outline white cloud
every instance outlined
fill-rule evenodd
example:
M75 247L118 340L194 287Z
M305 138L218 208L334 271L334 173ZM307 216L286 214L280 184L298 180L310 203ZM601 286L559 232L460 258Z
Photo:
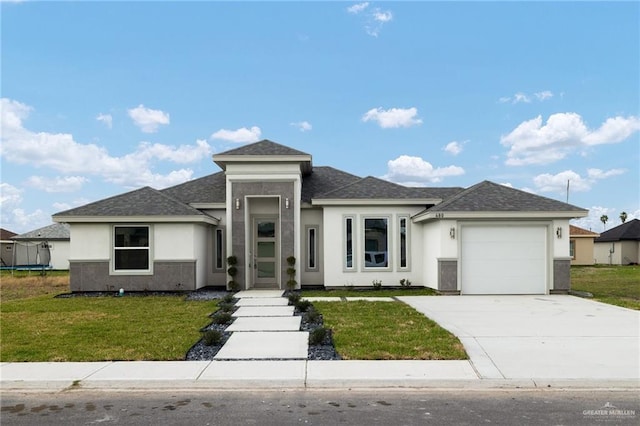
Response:
M88 178L81 176L67 176L61 177L59 176L51 178L40 176L31 176L26 183L30 187L51 193L72 192L78 191L84 183L88 182Z
M111 129L112 127L113 118L112 117L110 114L105 114L101 113L96 116L96 120L97 120L104 123L107 127Z
M359 3L351 6L347 8L348 13L357 14L363 11L369 6L369 2L362 2L364 3Z
M514 104L521 103L531 103L532 99L532 96L537 100L541 102L552 98L554 95L551 91L547 90L537 92L532 95L529 95L523 92L517 92L512 96L508 96L500 97L499 100L500 103L510 103Z
M605 179L609 177L619 175L625 172L623 169L612 169L607 171L603 171L599 169L588 169L586 177L582 177L577 173L571 170L567 170L554 175L550 174L542 174L534 177L533 182L537 189L541 192L554 192L562 194L566 194L567 186L567 182L569 182L569 190L570 194L572 191L581 192L589 191L593 185L599 180Z
M443 148L444 151L449 153L455 156L462 152L463 150L463 144L465 143L460 143L456 141L453 141L449 143Z
M533 95L540 101L544 101L553 97L553 93L551 91L547 90L544 90L546 91L537 92Z
M300 121L302 122L294 122L290 123L290 125L297 128L301 131L303 132L307 131L312 130L312 126L309 122L305 121Z
M373 13L373 19L378 22L385 23L390 21L394 18L393 17L392 13L389 11L381 11L380 9L376 9Z
M544 126L541 116L521 123L511 133L501 137L501 144L509 149L506 165L548 164L563 159L571 152L577 149L595 145L621 142L640 129L640 119L634 116L609 118L597 129L589 130L578 113L558 113L550 116Z
M457 166L450 166L439 168L434 168L433 165L419 157L403 155L393 160L388 161L388 173L382 178L384 179L399 183L416 182L422 183L433 182L440 182L443 178L451 176L456 176L464 174L464 169Z
M616 209L602 206L592 206L589 210L587 217L571 220L571 224L572 224L581 228L600 233L615 226L620 223L619 214L616 214ZM606 228L600 219L602 215L607 215L608 217ZM629 215L627 220L632 219Z
M170 115L160 110L156 110L144 107L141 103L139 106L128 110L128 115L141 130L146 133L155 133L160 125L168 125L170 122Z
M153 160L161 160L177 163L195 162L209 155L211 149L206 141L198 140L195 145L183 145L177 148L159 144L141 143L134 152L118 157L112 157L104 147L93 144L83 144L74 140L72 134L40 132L35 132L23 127L22 121L27 117L30 108L18 102L3 98L1 102L1 113L2 143L0 147L0 153L6 161L18 164L26 164L38 168L48 168L67 175L77 176L86 175L98 176L108 182L134 187L158 182L158 187L171 183L179 183L190 178L193 172L188 169L173 171L166 175L154 174L151 170Z
M393 15L391 11L387 10L383 10L379 8L369 9L369 2L362 2L351 6L346 9L349 13L356 15L360 15L362 20L365 31L369 36L377 37L384 25L393 19Z
M254 126L249 129L244 127L236 130L221 129L211 135L211 139L219 139L233 142L238 143L247 143L256 142L260 140L261 134L261 130L258 126Z
M23 209L19 207L22 202L22 190L12 185L4 182L0 184L0 225L4 228L17 233L21 233L44 226L49 222L49 217L42 210L38 209L32 213L28 213Z
M363 115L362 120L363 122L372 121L377 121L381 128L389 128L408 127L421 124L422 120L416 117L417 113L417 109L414 107L405 109L401 108L392 108L384 111L382 108L375 108L368 111Z
M519 92L515 94L513 98L513 103L530 103L531 101L529 97L525 94L521 92Z
M195 145L182 145L175 147L162 144L152 144L148 142L142 142L138 147L137 155L142 159L150 160L153 159L165 160L180 164L197 162L204 158L209 156L212 151L211 146L204 140L196 140Z

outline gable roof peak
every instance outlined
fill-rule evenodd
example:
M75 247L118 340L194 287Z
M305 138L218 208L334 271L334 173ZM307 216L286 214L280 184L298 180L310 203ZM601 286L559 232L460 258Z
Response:
M214 155L214 157L221 156L245 156L249 155L268 156L310 156L310 154L289 147L264 138L263 140L245 145Z

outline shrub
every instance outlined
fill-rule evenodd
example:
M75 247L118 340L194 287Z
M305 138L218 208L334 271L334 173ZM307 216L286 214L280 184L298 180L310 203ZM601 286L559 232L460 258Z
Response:
M219 310L223 312L233 312L235 308L235 304L231 303L223 302L221 303L219 303L218 306Z
M217 324L227 324L231 322L232 318L232 317L231 313L227 312L217 312L213 317L213 321Z
M304 318L306 322L310 323L314 323L318 321L320 318L320 313L312 306L307 309L307 310L304 314Z
M220 342L222 338L222 334L220 331L213 329L204 332L202 337L203 339L203 343L207 346L211 346L216 345Z
M381 290L382 284L382 280L373 280L372 283L374 290Z
M327 334L327 329L323 327L319 327L311 331L309 335L309 344L312 345L321 345L324 341L325 338Z
M288 298L289 303L293 305L295 305L300 301L301 295L298 293L289 293Z
M295 307L301 312L306 312L312 305L312 303L310 301L306 300L299 300L299 301L295 303Z
M223 302L226 303L232 303L233 301L233 294L227 293L222 299Z
M296 288L297 282L295 279L296 270L293 266L295 265L296 259L294 256L290 256L286 259L289 266L286 271L287 274L289 278L287 281L287 287L292 290Z
M409 288L411 285L412 284L410 280L408 279L404 279L404 278L400 280L400 283L401 287L405 288Z

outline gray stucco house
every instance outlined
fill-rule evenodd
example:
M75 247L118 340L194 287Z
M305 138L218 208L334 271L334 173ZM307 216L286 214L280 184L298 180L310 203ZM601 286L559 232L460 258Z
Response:
M222 171L163 190L147 187L55 214L54 221L70 224L71 237L70 264L72 291L100 291L124 288L129 291L160 290L192 290L207 286L228 286L226 257L233 255L238 259L236 280L242 288L287 288L287 257L296 257L296 286L371 286L374 279L386 286L398 286L401 279L410 280L413 286L424 286L455 294L545 294L569 290L569 219L587 216L585 209L487 181L465 188L427 188L407 187L372 177L361 177L326 166L313 166L312 155L266 140L212 156Z

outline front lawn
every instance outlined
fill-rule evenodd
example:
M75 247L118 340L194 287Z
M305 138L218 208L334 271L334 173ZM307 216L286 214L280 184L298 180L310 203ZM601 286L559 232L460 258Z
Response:
M630 266L575 266L571 267L571 286L573 290L580 291L585 291L593 294L594 299L602 302L637 310L640 310L640 266L636 265Z
M453 360L468 359L463 346L456 337L403 302L376 302L354 301L352 302L313 302L314 307L324 316L324 326L333 330L333 337L336 350L344 359L361 360Z
M92 361L115 360L183 360L187 351L200 337L199 329L211 322L207 315L215 310L215 301L185 301L183 296L134 297L92 297L54 298L53 294L68 292L68 277L47 276L15 277L3 275L0 290L0 339L2 343L0 350L1 362L20 361Z

